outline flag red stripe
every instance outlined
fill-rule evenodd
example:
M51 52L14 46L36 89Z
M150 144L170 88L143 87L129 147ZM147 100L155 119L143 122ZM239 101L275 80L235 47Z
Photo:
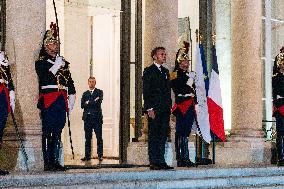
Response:
M223 111L222 107L221 107L214 102L209 96L207 99L207 100L209 116L210 128L213 133L223 141L225 141L224 123L223 116Z

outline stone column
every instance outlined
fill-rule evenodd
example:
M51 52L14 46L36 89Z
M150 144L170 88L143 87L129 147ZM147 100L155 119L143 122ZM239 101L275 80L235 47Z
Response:
M175 59L175 55L178 48L178 1L174 0L146 0L144 5L145 10L144 31L144 67L150 66L153 62L150 55L153 48L160 46L166 47L167 57L167 62L163 65L171 71L174 66ZM137 143L130 143L128 149L128 163L139 164L148 164L148 149L147 151L148 144L144 142ZM173 146L169 146L169 142L167 145L166 154L165 158L168 163L172 165ZM171 131L174 131L174 124L170 123ZM171 132L172 141L174 141L174 134L175 133Z
M169 69L174 66L175 59L175 55L178 47L178 2L175 0L145 0L145 20L144 43L144 67L148 66L152 63L152 59L150 55L152 49L158 46L162 46L166 48L167 52L167 63L163 65Z
M46 12L45 0L7 0L6 22L7 26L6 34L7 38L6 45L6 50L11 63L12 63L12 76L14 81L16 98L16 107L15 114L19 129L24 140L24 144L28 157L28 165L30 170L38 170L43 168L41 148L41 124L39 116L39 112L36 106L38 97L38 82L35 70L35 60L37 60L39 51L41 47L42 39L45 32ZM16 137L15 130L10 119L10 124L6 127L3 147L4 153L1 153L3 157L1 164L6 166L8 169L25 170L26 167L23 155L15 139Z
M254 164L266 164L270 162L271 155L270 148L270 143L265 143L264 136L262 129L262 89L261 82L262 66L260 57L261 41L261 1L241 0L231 1L232 19L232 124L231 137L229 138L229 142L224 143L224 148L217 149L217 163L222 164L232 164L236 165L241 164L247 165Z
M218 60L218 63L220 74L219 76L220 78L221 91L224 116L224 121L225 129L231 129L231 64L232 66L231 53L232 48L231 39L231 0L216 0L215 2L216 22L215 26L216 30L216 48Z

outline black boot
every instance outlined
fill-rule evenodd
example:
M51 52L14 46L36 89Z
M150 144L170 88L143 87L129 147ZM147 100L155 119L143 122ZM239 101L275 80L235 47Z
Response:
M184 167L184 163L181 156L181 137L177 135L175 135L175 149L176 153L177 167Z
M276 144L277 148L278 162L278 166L284 166L284 136L282 135L277 135Z
M181 159L180 154L180 138L181 137L177 136L177 134L175 134L175 145L176 159L178 163Z
M61 137L58 135L53 135L53 137L51 138L53 138L52 142L53 146L53 159L54 157L53 166L53 170L56 171L66 171L65 167L60 165L59 161L60 149L60 142Z
M188 154L188 145L187 147L185 139L188 139L185 137L181 137L180 135L178 142L179 148L180 158L177 162L177 166L180 167L187 167L186 160L188 160L189 159Z
M51 145L52 141L51 140L51 136L49 135L43 135L42 138L42 148L44 163L44 171L51 171L53 169L52 162L52 150Z
M6 175L10 174L9 173L9 172L5 170L1 170L0 168L0 176L3 175L1 176Z
M182 137L181 140L181 150L182 148L181 153L182 159L184 163L184 167L192 167L196 165L194 163L190 161L189 156L188 142L188 138L186 137Z

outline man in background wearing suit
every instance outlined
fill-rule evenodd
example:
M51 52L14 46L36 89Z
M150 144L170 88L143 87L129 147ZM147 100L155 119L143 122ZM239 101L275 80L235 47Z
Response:
M103 161L103 146L102 131L103 117L102 112L101 105L103 98L103 91L95 87L96 85L96 81L95 77L90 77L88 80L89 90L85 91L81 99L81 108L84 109L83 116L82 118L84 122L85 140L85 157L80 160L85 161L89 161L91 158L91 145L92 133L94 129L96 135L97 141L97 152L99 161Z
M165 146L167 139L167 135L169 128L169 124L171 109L172 102L171 101L171 91L169 73L168 69L167 69L161 65L166 61L166 51L164 47L157 47L151 51L151 56L153 59L153 64L148 67L144 69L143 78L143 86L144 108L148 115L148 122L149 130L148 151L150 166L150 170L173 169L173 167L171 167L166 164L164 156L165 152Z

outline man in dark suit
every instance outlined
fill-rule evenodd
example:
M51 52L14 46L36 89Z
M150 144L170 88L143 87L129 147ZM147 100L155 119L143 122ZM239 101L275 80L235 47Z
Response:
M84 122L85 138L85 157L80 160L85 161L89 161L91 158L91 145L92 133L94 129L96 135L97 141L97 152L99 161L103 161L103 146L102 131L103 117L102 112L101 105L103 98L103 91L95 87L96 85L96 81L95 77L90 77L88 80L89 90L85 91L83 94L81 101L81 108L84 109L83 116L82 118Z
M174 169L171 167L166 164L164 156L165 152L165 144L167 140L167 134L169 129L169 125L171 105L171 91L170 84L169 71L161 65L166 61L166 51L164 47L157 47L151 51L151 56L153 59L153 64L146 68L145 69L143 75L143 86L144 108L148 115L148 124L149 128L148 139L148 150L150 166L150 170L169 169Z

